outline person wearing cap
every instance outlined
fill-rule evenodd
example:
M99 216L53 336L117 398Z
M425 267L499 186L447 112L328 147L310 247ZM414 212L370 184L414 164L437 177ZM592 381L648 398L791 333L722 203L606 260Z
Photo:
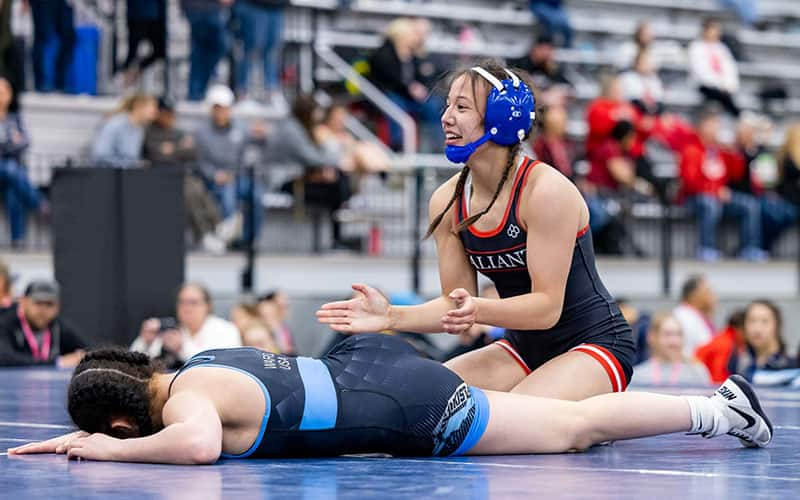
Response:
M157 111L157 102L153 96L139 93L124 98L119 107L102 125L91 148L91 160L96 166L122 168L130 168L138 166L142 159L142 150L144 139L145 128L155 119Z
M245 148L254 143L264 143L266 136L266 129L262 123L258 123L248 130L243 122L233 118L232 112L235 96L231 89L223 85L214 85L209 90L206 97L206 103L210 109L210 119L201 124L194 135L197 152L197 166L207 184L221 207L223 218L228 219L236 214L238 201L250 195L248 180L243 176L237 176L237 172L242 166ZM262 216L261 210L254 211L253 225L256 235L261 224ZM248 232L250 225L245 220L243 238L248 241L251 236ZM255 189L254 199L259 200L261 189L257 182Z
M78 333L59 317L60 303L59 286L55 281L35 280L28 285L18 303L0 311L0 366L16 366L55 365L62 368L73 367L82 359L87 344Z

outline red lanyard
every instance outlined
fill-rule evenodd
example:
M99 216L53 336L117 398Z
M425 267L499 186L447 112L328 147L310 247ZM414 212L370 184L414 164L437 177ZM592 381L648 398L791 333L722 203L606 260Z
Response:
M41 361L48 361L49 359L51 342L51 333L49 329L44 330L42 340L41 353L34 334L24 314L21 306L18 306L17 312L25 337L32 352L34 360Z

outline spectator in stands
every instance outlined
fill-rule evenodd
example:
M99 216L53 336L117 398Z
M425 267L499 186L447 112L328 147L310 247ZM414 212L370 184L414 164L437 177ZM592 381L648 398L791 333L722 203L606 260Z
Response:
M764 143L771 129L769 122L750 113L744 113L737 126L735 150L737 154L737 168L731 177L728 186L731 190L748 194L757 198L761 207L762 239L761 248L770 251L777 240L798 218L797 207L784 199L776 190L779 179L778 165L776 158Z
M429 92L427 87L419 81L423 78L420 72L417 54L427 41L423 38L425 31L420 29L418 24L407 18L401 18L392 22L386 30L384 43L369 58L370 80L396 104L417 119L421 127L421 136L442 138L437 147L443 145L443 137L439 121L441 108L441 99ZM402 128L392 120L390 124L390 146L396 150L402 149L403 145Z
M222 59L228 47L227 28L228 7L233 4L235 0L179 0L190 26L190 62L188 92L187 99L194 101L199 101L203 99L218 62Z
M697 135L685 145L681 154L680 165L681 189L678 200L687 200L694 211L697 218L698 240L700 244L697 252L697 258L703 261L716 261L721 256L716 244L717 227L724 214L737 218L740 226L740 258L751 261L765 261L768 255L760 247L762 241L761 212L758 200L751 195L731 190L726 184L738 167L736 154L719 143L720 119L719 115L714 109L707 109L701 115L696 125Z
M640 51L646 50L650 55L650 59L655 71L659 70L664 64L668 63L684 65L685 61L685 53L681 45L674 41L656 39L653 32L652 24L647 20L642 20L637 25L632 38L626 41L620 46L613 62L619 70L627 70L633 68L635 60Z
M660 115L664 108L663 104L664 92L662 84L653 64L650 52L642 49L635 57L633 67L619 76L622 97L633 104L642 113L648 115Z
M760 370L770 371L793 368L797 366L796 360L788 356L782 333L783 323L781 311L775 303L766 299L760 299L752 302L747 306L744 325L744 336L746 347L738 356L732 360L733 371L752 381L755 373Z
M210 293L204 286L194 283L188 283L181 286L177 295L176 313L177 325L164 325L161 320L153 318L143 321L140 333L131 346L131 350L143 352L154 358L163 358L167 365L179 365L198 353L208 349L238 347L242 345L240 334L235 325L226 320L214 315Z
M537 159L554 167L569 179L575 180L573 166L575 155L575 148L567 136L567 123L568 117L566 109L559 106L547 108L541 115L542 132L537 134L533 145L533 149Z
M73 57L73 52L76 40L74 24L74 12L70 1L64 0L26 0L32 12L34 33L33 52L33 64L35 87L38 92L67 91L68 76ZM57 48L57 52L53 61L53 48Z
M121 68L124 73L124 85L128 86L134 83L145 69L154 63L160 61L165 61L166 57L167 22L167 0L126 0L126 21L128 33L128 51L127 56ZM144 41L150 42L150 53L144 58L140 60L138 54L139 45Z
M282 38L284 8L290 4L290 0L237 0L233 6L233 14L238 24L237 35L242 45L242 56L237 68L236 91L237 96L242 99L247 95L249 75L252 63L257 60L261 62L263 73L263 83L268 100L274 104L279 103L283 104L280 81Z
M707 367L714 383L725 380L731 373L731 360L737 358L744 347L744 331L745 309L736 309L729 317L725 328L714 336L712 340L706 344L699 346L695 353L695 357Z
M257 304L242 302L235 306L231 311L231 320L241 334L243 345L256 348L275 353L280 353L276 342L272 333L267 325L260 316Z
M227 220L236 217L238 201L249 200L251 193L254 200L261 200L263 189L259 181L251 188L249 178L239 171L243 166L245 149L253 144L262 147L266 140L267 130L263 122L257 122L248 130L243 122L233 118L232 112L235 96L229 88L223 85L214 85L209 89L206 102L210 109L210 118L199 126L195 133L195 142L197 150L197 166L221 207L223 218ZM244 241L257 241L264 213L258 206L254 211L245 210L243 237ZM248 220L252 211L253 221ZM255 231L250 231L251 226Z
M636 344L636 356L634 366L649 358L649 349L647 343L647 334L649 330L651 321L651 313L635 306L631 303L629 299L618 297L616 300L625 319L632 328L633 338Z
M636 192L647 197L654 192L653 187L644 179L637 177L636 159L633 150L636 139L636 130L631 122L622 120L616 123L612 130L610 135L595 151L590 160L591 165L588 177L588 181L595 185L606 195L624 195L628 192Z
M634 367L634 375L633 379L637 385L664 386L693 386L710 384L710 378L707 368L702 364L686 356L683 347L683 334L680 323L669 313L658 313L652 320L647 337L647 342L650 353L648 360Z
M76 331L60 317L60 305L59 286L55 281L37 280L29 283L18 303L4 309L0 310L0 366L54 365L64 368L71 368L77 365L83 357L87 345Z
M786 134L786 138L778 154L779 178L778 191L780 195L794 206L795 210L800 210L800 122L789 126Z
M746 26L752 27L758 23L760 18L756 0L718 0L718 3L725 8L733 11Z
M10 307L14 302L14 298L12 294L12 285L13 279L8 265L4 260L0 259L0 309L4 309Z
M287 324L290 306L289 299L285 292L278 290L273 290L259 297L258 310L260 316L273 334L277 346L280 352L284 354L293 355L297 354L294 338Z
M312 97L302 95L297 97L292 105L292 115L276 128L268 146L268 157L276 161L298 162L304 169L302 176L286 183L281 189L285 192L295 194L301 185L305 203L323 208L328 212L332 230L334 248L353 249L354 244L344 239L341 233L341 225L334 214L349 199L352 193L349 176L341 169L347 158L321 147L314 141L314 129L320 121L321 110Z
M699 275L690 275L684 283L681 290L681 303L671 312L681 325L684 346L683 353L687 358L692 357L697 347L706 344L712 339L715 329L712 320L717 303L717 298L706 277Z
M739 72L737 64L727 46L721 42L721 25L718 20L710 18L703 21L701 38L692 42L689 46L688 53L688 61L690 74L697 84L701 93L706 100L718 102L727 112L736 117L741 113L735 102L735 96L739 89Z
M523 70L528 73L536 89L537 104L549 106L557 106L566 107L568 99L574 92L573 86L561 66L555 59L554 43L551 34L540 34L530 48L528 54L522 58L511 61L511 65Z
M139 166L141 162L145 131L146 127L155 119L158 111L157 100L153 96L146 94L135 94L124 99L118 109L114 111L101 127L92 145L91 152L91 161L98 166L121 168L129 168Z
M635 124L638 116L634 107L623 99L621 86L618 77L606 75L601 78L601 93L597 98L590 102L586 109L586 118L588 129L586 137L586 157L590 160L603 143L610 137L612 129L619 121L626 121Z
M157 119L146 129L143 154L144 160L154 167L170 166L183 168L185 172L183 193L187 222L196 241L200 242L205 250L211 253L221 253L225 251L226 245L239 236L241 218L235 215L222 223L219 206L206 187L202 174L196 167L196 151L194 139L191 135L175 127L175 112L173 103L168 98L159 98L159 111Z
M563 0L529 0L529 7L531 11L543 28L544 32L554 37L560 34L561 38L561 46L568 48L572 46L573 36L573 31L569 21L569 17L564 7Z
M313 128L313 134L315 142L332 157L340 158L339 163L343 171L351 175L362 176L370 174L385 174L391 169L391 159L384 149L371 142L356 140L352 134L347 130L346 123L349 116L347 109L344 105L334 103L325 110L324 115L320 123Z
M47 211L47 206L38 190L30 181L23 163L23 155L30 145L29 137L20 115L9 111L13 97L13 90L8 80L0 76L0 191L4 194L7 214L9 221L12 248L21 248L24 244L27 222L28 212L36 210Z

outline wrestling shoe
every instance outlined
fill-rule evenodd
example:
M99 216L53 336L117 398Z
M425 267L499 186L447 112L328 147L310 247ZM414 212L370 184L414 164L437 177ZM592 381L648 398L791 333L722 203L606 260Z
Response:
M722 384L709 399L719 411L724 418L714 418L714 424L712 429L700 434L707 438L714 437L723 433L737 437L745 447L764 447L771 441L773 433L773 426L763 410L754 391L748 382L739 375L732 375Z

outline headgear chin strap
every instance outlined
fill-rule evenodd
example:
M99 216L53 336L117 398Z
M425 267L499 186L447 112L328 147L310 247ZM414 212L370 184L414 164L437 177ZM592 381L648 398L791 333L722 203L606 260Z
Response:
M531 129L535 116L535 100L533 94L525 83L521 81L517 75L507 69L503 69L510 77L501 81L482 67L476 66L471 69L488 81L493 87L489 92L484 120L486 133L479 139L463 146L448 145L445 149L445 154L448 160L455 163L465 163L478 148L489 140L503 146L509 146L523 141Z

